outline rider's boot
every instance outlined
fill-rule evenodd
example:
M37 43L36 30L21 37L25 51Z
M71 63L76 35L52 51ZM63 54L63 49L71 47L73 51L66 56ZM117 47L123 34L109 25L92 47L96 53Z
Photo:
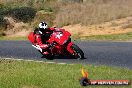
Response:
M48 55L50 53L46 51L42 53L44 54L42 55Z

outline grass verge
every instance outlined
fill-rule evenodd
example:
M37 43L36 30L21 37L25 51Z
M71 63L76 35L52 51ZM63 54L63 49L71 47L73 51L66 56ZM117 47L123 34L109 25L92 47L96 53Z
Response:
M89 78L94 79L127 79L132 80L132 70L127 69L123 68L118 68L105 66L101 66L87 65L84 66L80 64L69 65L67 64L63 65L55 64L50 64L34 62L19 61L9 60L0 59L0 87L3 88L82 88L80 85L78 80L81 76L81 69L83 66L85 70L88 70L89 74ZM110 88L108 87L117 88L132 88L132 85L128 85L130 86L96 86L96 88ZM95 86L87 86L90 88L95 88Z
M1 38L0 36L0 40L27 40L28 39L27 36L23 37L10 37L2 36Z
M88 40L96 40L94 41L102 40L100 41L104 40L117 41L128 41L132 40L132 32L128 32L130 33L118 34L104 35L100 35L86 36L82 36L84 37L75 35L72 37L75 39Z

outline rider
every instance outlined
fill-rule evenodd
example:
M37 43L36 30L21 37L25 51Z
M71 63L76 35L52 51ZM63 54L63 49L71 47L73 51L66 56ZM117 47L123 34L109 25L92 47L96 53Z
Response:
M36 44L43 50L42 53L46 55L50 53L48 51L49 49L48 48L52 45L47 44L46 42L49 38L51 34L52 34L55 29L56 28L48 28L48 26L46 22L41 22L40 24L39 22L39 27L37 28L35 28L34 32L34 36Z

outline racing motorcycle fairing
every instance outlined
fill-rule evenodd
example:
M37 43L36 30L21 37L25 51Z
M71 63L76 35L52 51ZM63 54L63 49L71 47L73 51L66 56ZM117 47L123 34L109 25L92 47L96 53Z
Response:
M62 30L60 31L54 31L51 36L49 40L48 39L48 43L52 43L55 42L59 44L60 45L61 45L65 44L71 35L68 31Z

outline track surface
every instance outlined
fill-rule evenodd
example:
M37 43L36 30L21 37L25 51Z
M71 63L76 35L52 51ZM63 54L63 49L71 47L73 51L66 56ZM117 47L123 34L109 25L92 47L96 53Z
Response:
M56 56L54 60L51 61L55 62L74 63L91 64L100 65L104 65L115 66L124 67L132 69L132 43L130 42L98 42L78 41L73 42L76 44L84 51L86 59L79 61L81 60L78 60L64 56L57 57ZM21 58L26 59L37 60L50 61L40 57L43 56L35 49L34 49L28 41L0 41L0 57L13 58Z

